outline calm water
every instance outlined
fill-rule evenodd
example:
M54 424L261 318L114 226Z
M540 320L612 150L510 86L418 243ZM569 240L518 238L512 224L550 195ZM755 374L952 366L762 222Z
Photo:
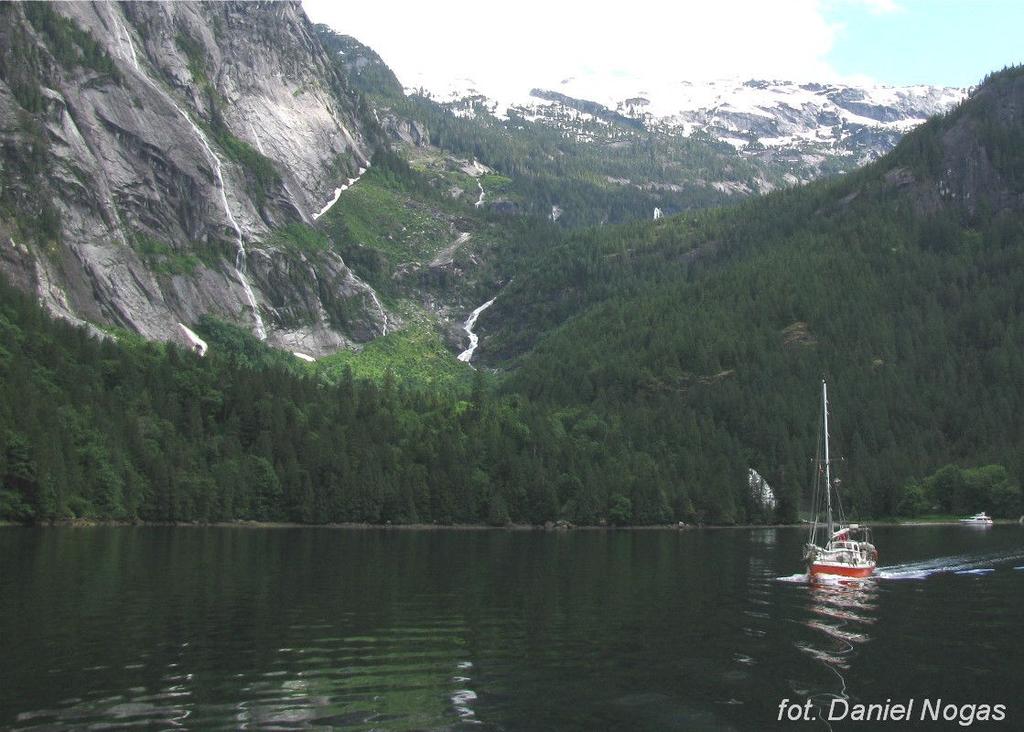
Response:
M809 586L795 578L803 532L794 529L545 533L541 532L187 528L0 529L0 726L18 728L102 725L273 728L434 729L476 724L492 729L757 729L800 726L775 723L782 697L824 705L837 695L874 703L918 697L1007 704L1008 728L1024 727L1024 642L1021 632L1024 566L1024 527L985 529L950 527L877 529L883 577L861 588ZM992 567L990 574L956 574L953 570Z

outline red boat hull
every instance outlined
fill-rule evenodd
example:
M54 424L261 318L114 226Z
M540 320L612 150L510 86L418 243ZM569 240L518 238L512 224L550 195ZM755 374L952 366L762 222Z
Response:
M837 565L821 563L813 563L810 567L809 571L812 576L825 575L858 578L863 578L870 577L873 573L875 569L875 565L863 566Z

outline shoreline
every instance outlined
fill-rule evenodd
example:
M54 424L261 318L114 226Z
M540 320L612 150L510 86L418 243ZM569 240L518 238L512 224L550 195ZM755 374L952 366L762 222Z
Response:
M431 523L393 524L378 524L351 522L318 524L287 522L246 520L206 522L183 522L73 518L26 524L0 520L0 528L67 528L148 527L259 529L322 529L345 530L422 531L530 531L553 532L586 531L666 531L779 529L808 528L808 523L764 524L666 524L635 526L579 525L549 522L545 524L510 524L502 526L483 524L435 524ZM872 528L906 527L911 528L927 527L974 526L962 524L957 520L915 521L897 521L891 519L863 523ZM1021 521L1013 519L994 519L994 525L1020 525Z

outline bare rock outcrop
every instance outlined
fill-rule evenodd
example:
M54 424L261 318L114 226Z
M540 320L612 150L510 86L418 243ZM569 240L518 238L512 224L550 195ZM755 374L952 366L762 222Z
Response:
M19 239L19 255L0 258L0 267L14 282L27 284L30 271L41 300L58 315L128 328L152 339L173 339L180 323L191 323L209 313L249 327L275 345L319 355L382 333L386 315L337 254L326 253L315 261L273 243L272 231L284 225L308 225L339 184L366 168L383 132L360 111L358 100L321 45L298 3L129 3L95 2L5 6L0 17L0 40L7 50L0 75L0 141L5 151L32 150L31 165L12 164L5 153L4 184L16 206L11 232L35 232ZM49 35L41 18L67 25L83 50L80 59L70 58ZM35 210L45 211L59 226L36 227Z

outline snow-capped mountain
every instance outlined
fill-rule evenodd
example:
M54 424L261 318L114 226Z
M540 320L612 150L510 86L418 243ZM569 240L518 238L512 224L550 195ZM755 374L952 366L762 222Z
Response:
M437 90L407 89L447 104L455 115L466 116L486 111L501 119L520 119L563 129L581 138L602 139L601 127L626 127L684 137L699 135L733 146L741 155L790 168L786 180L792 183L859 166L891 150L902 135L935 114L946 112L966 97L969 89L918 85L901 87L765 80L728 79L703 82L656 82L590 77L565 79L553 86L532 88L528 92L496 97L464 78Z
M873 129L903 134L933 115L944 112L964 98L967 90L919 86L898 88L890 87L855 87L849 85L750 80L745 82L725 81L698 85L682 83L675 100L649 100L640 95L615 102L615 109L653 124L679 128L687 132L702 129L720 137L739 149L754 141L770 148L812 142L829 141L840 147L860 130Z

